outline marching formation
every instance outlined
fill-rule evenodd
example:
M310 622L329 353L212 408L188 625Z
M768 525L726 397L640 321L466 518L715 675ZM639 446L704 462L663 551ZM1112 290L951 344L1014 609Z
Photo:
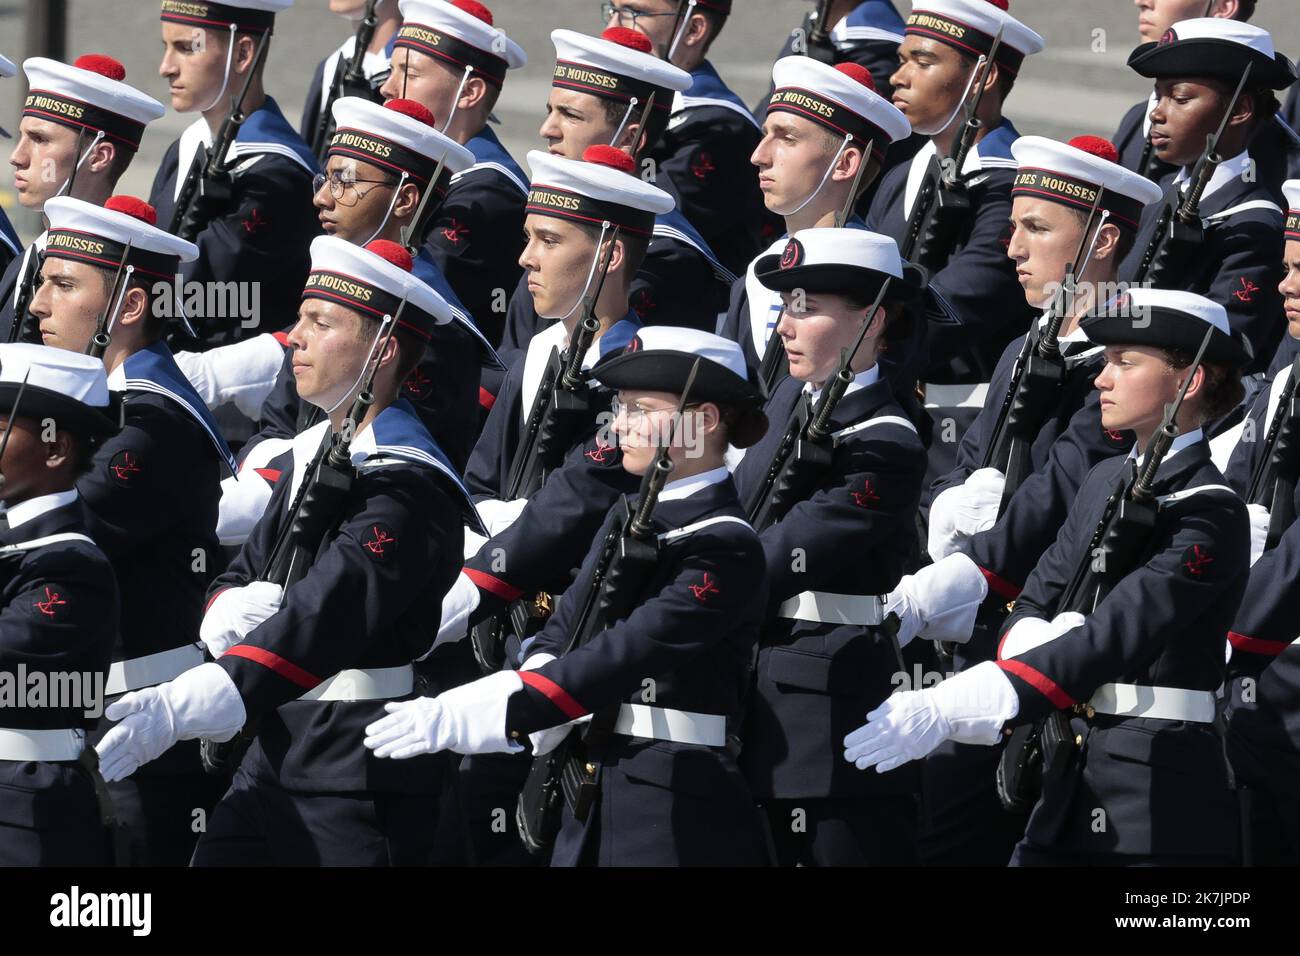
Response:
M148 125L166 112L107 54L23 62L28 91L10 159L19 204L43 215L44 231L25 249L0 212L0 850L3 865L1245 865L1300 863L1300 582L1300 107L1296 67L1251 20L1255 0L1137 0L1141 41L1127 65L1153 85L1110 138L1021 136L1013 124L1016 79L1047 44L1004 0L824 0L796 14L756 109L729 90L707 53L743 1L609 0L590 27L552 31L553 74L534 149L517 163L493 129L499 95L528 57L479 0L330 0L356 31L317 66L297 130L263 82L285 0L161 0L162 63L173 111L198 115L166 152L147 199L116 192Z

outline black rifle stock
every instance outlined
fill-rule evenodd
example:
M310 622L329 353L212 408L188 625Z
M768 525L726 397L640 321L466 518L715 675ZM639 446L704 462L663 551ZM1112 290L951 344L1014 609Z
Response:
M332 109L334 102L341 97L369 89L369 83L364 74L363 67L365 54L373 39L377 24L375 12L379 0L367 0L365 11L354 36L354 47L352 56L346 61L340 56L337 62L329 93L320 113L310 146L312 152L322 167L334 132Z
M1262 504L1269 509L1269 523L1264 551L1272 550L1296 517L1294 497L1300 470L1300 397L1297 393L1297 385L1300 381L1300 356L1296 356L1269 426L1263 448L1257 460L1246 501L1250 503Z

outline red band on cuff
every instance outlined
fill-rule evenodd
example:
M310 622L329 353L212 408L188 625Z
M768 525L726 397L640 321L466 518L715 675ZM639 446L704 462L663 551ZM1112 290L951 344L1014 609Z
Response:
M215 601L221 594L230 589L229 587L223 587L212 595L205 604L204 609L205 615L212 606Z
M997 662L999 667L1026 682L1049 699L1058 709L1072 706L1077 702L1057 684L1039 671L1020 660L1013 659Z
M535 671L518 671L520 677L524 684L532 687L544 695L571 720L584 716L589 712L562 688L546 677Z
M983 567L977 566L984 577L991 591L1008 600L1016 600L1021 592L1022 588L1007 581L995 573Z
M256 468L254 472L271 484L275 484L280 478L282 474L281 470L266 468Z
M486 411L490 411L496 401L496 396L481 386L479 392L479 405Z
M306 690L311 690L321 683L321 679L274 653L263 648L241 644L235 644L223 656L241 657L262 665L270 669L282 677L302 687Z
M466 567L462 570L479 589L486 591L503 600L510 602L518 599L524 592L520 589L512 586L502 580L484 572Z
M1250 653L1269 656L1277 656L1290 646L1289 642L1260 639L1230 631L1228 631L1228 640L1234 649Z

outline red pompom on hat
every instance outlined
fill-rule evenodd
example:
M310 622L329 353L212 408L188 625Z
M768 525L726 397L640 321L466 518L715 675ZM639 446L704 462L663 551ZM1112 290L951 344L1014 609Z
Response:
M644 34L634 30L622 27L615 26L608 28L601 33L600 38L644 53L651 53L652 47L649 37Z
M582 156L583 161L616 169L625 173L633 173L635 169L635 162L632 157L622 150L608 145L594 145L587 148Z
M407 272L411 272L413 268L413 259L409 252L400 244L387 240L374 240L366 245L365 249L375 254L395 266Z
M434 114L424 105L414 100L401 98L388 100L383 104L384 108L392 110L435 128L437 124Z
M1009 11L1009 4L1008 0L987 0L994 6L1003 11Z
M136 197L127 195L118 195L109 198L104 205L105 209L121 213L130 216L151 226L157 226L157 214L155 208L145 201Z
M116 81L124 81L126 74L126 70L123 64L114 58L103 54L86 54L77 58L73 65L74 67L98 74Z
M1119 163L1119 153L1115 145L1105 138L1089 135L1082 135L1069 140L1068 145L1077 149L1113 163Z
M875 92L877 88L869 71L858 63L848 62L835 66L836 70L840 72Z
M475 0L451 0L453 6L477 18L491 26L494 24L493 14L487 7Z

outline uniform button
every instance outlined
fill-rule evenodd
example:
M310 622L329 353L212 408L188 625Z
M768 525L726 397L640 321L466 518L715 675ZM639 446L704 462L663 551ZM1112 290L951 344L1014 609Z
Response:
M1076 746L1082 746L1083 740L1083 736L1080 734L1076 735L1075 742Z

